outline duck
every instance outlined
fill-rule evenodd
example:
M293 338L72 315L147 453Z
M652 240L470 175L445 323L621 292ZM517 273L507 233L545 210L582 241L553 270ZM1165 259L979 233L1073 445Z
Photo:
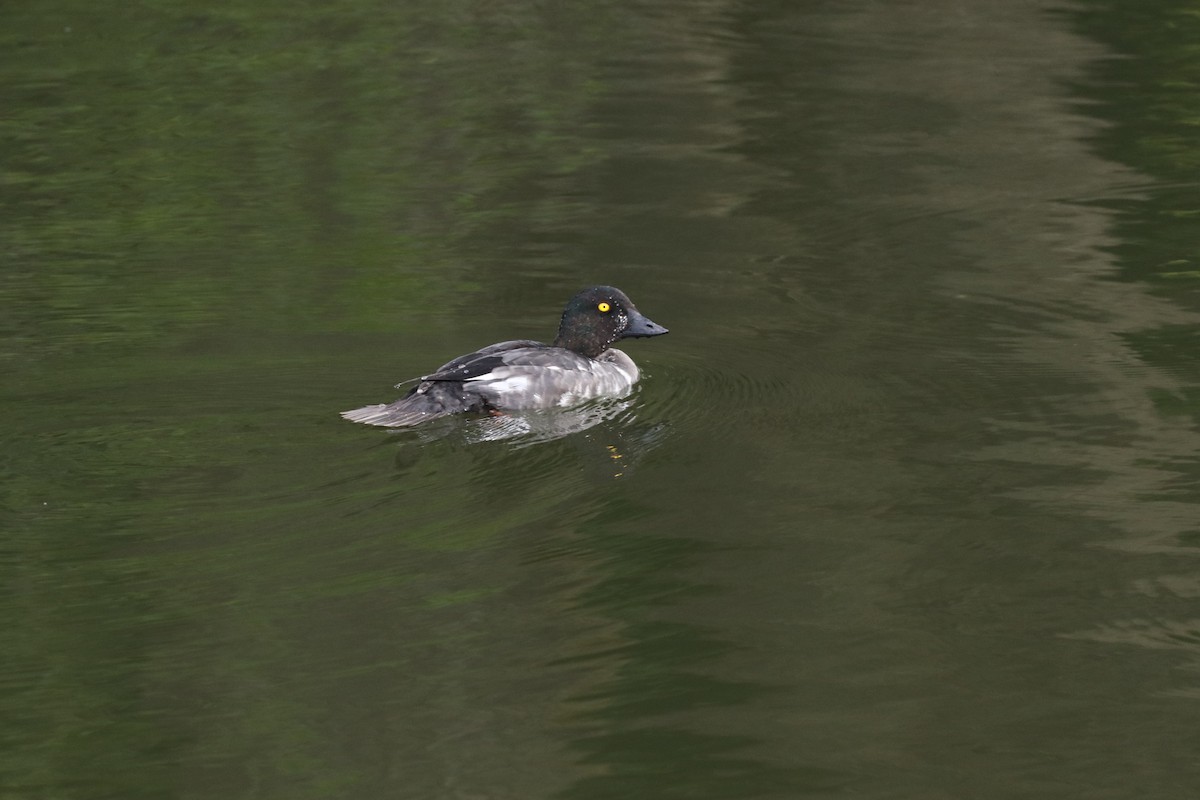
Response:
M613 286L592 286L579 291L566 303L555 340L550 344L524 339L495 343L449 361L431 373L415 379L416 385L405 395L392 403L371 405L342 412L341 417L354 422L390 428L410 427L455 414L478 413L499 416L507 412L569 407L596 398L625 396L639 380L640 372L632 358L612 345L621 339L661 336L669 330L643 315L625 293Z

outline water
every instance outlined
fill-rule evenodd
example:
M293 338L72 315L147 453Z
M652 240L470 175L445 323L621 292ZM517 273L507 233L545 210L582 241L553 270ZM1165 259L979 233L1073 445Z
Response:
M1200 781L1194 743L1200 668L1196 200L1190 104L1195 17L1173 2L1123 4L621 3L592 7L411 3L108 6L62 0L6 10L3 30L0 382L0 795L16 798L622 798L965 797L1194 798ZM471 420L414 434L349 425L336 412L397 396L391 385L490 341L551 337L564 299L594 281L619 286L671 335L627 344L646 377L628 401L551 420Z

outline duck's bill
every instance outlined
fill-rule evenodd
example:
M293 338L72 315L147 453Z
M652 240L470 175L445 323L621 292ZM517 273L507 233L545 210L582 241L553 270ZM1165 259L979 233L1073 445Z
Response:
M668 333L668 329L654 322L637 312L631 312L629 320L629 325L622 334L622 338L637 337L648 337L660 335Z

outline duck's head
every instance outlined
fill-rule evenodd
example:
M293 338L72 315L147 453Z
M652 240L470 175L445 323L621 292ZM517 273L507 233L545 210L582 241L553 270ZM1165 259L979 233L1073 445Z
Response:
M618 289L608 286L594 286L583 290L574 296L566 305L554 345L594 359L619 339L634 337L647 337L666 334L668 330L642 315L627 296Z

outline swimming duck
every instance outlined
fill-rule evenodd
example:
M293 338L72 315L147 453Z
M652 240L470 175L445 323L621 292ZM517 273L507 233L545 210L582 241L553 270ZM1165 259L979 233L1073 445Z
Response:
M612 346L618 339L664 335L669 331L641 314L624 292L609 286L593 286L580 291L566 304L555 341L549 345L529 339L500 342L459 357L418 379L418 384L398 401L341 412L341 416L352 421L387 427L407 427L452 414L468 412L499 414L509 410L528 410L570 406L592 398L624 396L639 379L639 369L630 357Z

